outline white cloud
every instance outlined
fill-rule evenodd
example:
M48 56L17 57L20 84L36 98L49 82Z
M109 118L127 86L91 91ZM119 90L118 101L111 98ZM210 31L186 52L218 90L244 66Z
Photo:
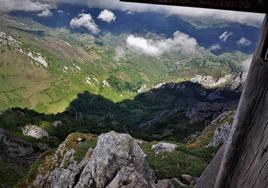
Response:
M0 10L7 12L14 10L33 11L39 11L41 12L47 9L55 8L55 4L60 3L67 3L85 5L91 7L107 9L128 11L137 12L159 12L172 15L179 15L193 18L202 19L206 18L210 20L224 20L235 23L239 23L249 25L258 26L263 22L264 14L249 13L243 12L228 11L220 10L206 9L196 8L182 7L170 6L156 5L137 3L120 2L119 0L0 0Z
M181 7L171 6L157 5L137 3L120 2L119 0L58 0L61 2L66 2L76 4L82 4L91 7L110 9L114 10L114 9L126 11L139 12L159 12L167 14L186 16L188 17L200 19L208 18L210 20L224 20L235 23L239 23L248 25L259 26L262 22L264 18L264 14L249 13L245 12L229 11L221 10L207 9L197 8Z
M53 15L53 13L48 9L45 10L37 14L38 16L43 17L48 17Z
M221 33L223 34L219 36L219 39L223 41L224 42L225 42L229 39L228 38L234 33L226 31L223 33Z
M54 9L55 8L54 3L45 3L42 1L23 0L0 0L0 11L4 12L17 11L24 11L33 12L37 12L39 16L47 16L52 15L50 9Z
M222 49L220 48L222 47L218 44L216 44L212 45L209 49L210 51L214 51Z
M243 72L248 72L253 58L252 54L251 56L248 57L248 58L241 62L241 67Z
M102 11L101 11L98 17L98 19L99 19L101 20L109 23L116 20L116 17L114 13L113 12L106 9Z
M129 35L126 40L127 45L129 50L135 51L136 52L145 54L151 56L159 56L163 54L171 51L180 50L184 51L186 53L191 53L195 52L198 45L196 39L193 38L188 35L183 33L179 31L177 31L173 34L173 38L163 39L158 40L148 39L142 37L138 37L133 35Z
M239 41L237 41L237 44L240 46L249 46L253 43L251 41L243 37L242 38L241 37Z
M89 31L95 34L97 34L100 30L96 24L95 23L95 22L90 14L86 14L82 13L78 15L78 17L73 18L70 23L71 28L78 28L83 27L87 29Z

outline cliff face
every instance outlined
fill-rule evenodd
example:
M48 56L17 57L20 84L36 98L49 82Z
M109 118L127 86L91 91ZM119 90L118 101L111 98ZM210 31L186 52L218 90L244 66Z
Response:
M15 136L9 132L3 129L0 129L0 160L4 160L21 165L27 165L33 163L40 153L48 149L48 146L44 144L33 144L23 140Z

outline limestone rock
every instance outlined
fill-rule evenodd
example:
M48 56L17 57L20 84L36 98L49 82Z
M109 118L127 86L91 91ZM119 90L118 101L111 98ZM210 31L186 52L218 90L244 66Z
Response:
M139 93L143 93L148 91L152 88L151 87L146 85L147 84L143 84L137 91Z
M52 162L47 172L41 166L40 170L29 187L34 188L39 187L56 188L67 188L71 187L78 188L88 188L93 187L102 188L106 187L110 188L125 187L131 188L138 187L154 188L155 184L154 183L156 179L154 173L149 166L146 160L146 156L134 138L127 134L120 134L112 131L108 133L102 134L98 137L98 141L96 146L93 151L91 147L80 163L75 158L76 152L70 145L76 146L80 144L76 142L78 139L82 138L81 134L77 134L75 138L73 135L68 136L66 140L61 144L52 157L46 160ZM68 141L72 138L72 144Z
M130 166L128 167L122 167L120 171L117 173L115 177L109 184L106 188L126 188L143 187L152 187L149 182L145 179L144 179L142 175L137 172L134 167L135 166Z
M198 75L191 79L191 82L201 84L201 85L206 87L210 87L214 86L216 82L215 81L213 77L211 76L204 76Z
M35 178L29 187L30 188L37 188L42 187L53 188L57 187L58 188L67 188L72 187L77 182L76 178L80 175L83 169L89 161L93 149L89 148L82 161L78 162L75 158L76 152L72 147L74 147L79 144L75 141L79 138L85 139L86 136L80 133L74 133L69 135L63 143L62 143L51 157L47 157L45 160L49 162L49 168L47 169L41 166L40 165L40 170L39 174L37 174Z
M227 124L225 124L221 126L215 130L214 135L212 139L208 145L208 147L216 147L226 142L228 139L231 128L231 126Z
M93 151L92 157L89 162L84 169L77 184L74 188L83 188L93 186L93 184L97 187L103 187L109 183L123 167L128 167L130 166L135 169L135 173L136 172L148 182L155 181L155 176L153 172L150 168L146 160L146 156L140 147L134 139L130 135L126 134L120 134L112 131L111 133L101 134L98 138L98 142L96 147ZM136 180L138 176L134 175Z
M24 135L33 137L37 139L40 139L44 137L48 137L49 136L47 131L35 125L27 125L23 127L22 130L22 131Z
M225 75L225 76L220 78L217 80L216 80L211 76L204 76L198 75L196 76L195 77L191 79L191 82L200 84L201 85L204 87L211 88L215 87L219 87L226 84L235 78L234 77L233 75Z
M165 152L171 152L175 150L177 146L176 144L166 143L160 142L162 143L159 143L154 145L153 144L151 149L155 151L155 154L159 154Z
M158 184L155 184L155 188L175 188L175 187L172 182L172 180L168 179L163 179L165 180L160 180L156 183Z

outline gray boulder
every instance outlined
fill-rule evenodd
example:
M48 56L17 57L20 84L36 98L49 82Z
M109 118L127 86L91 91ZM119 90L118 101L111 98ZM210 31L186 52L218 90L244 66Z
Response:
M49 136L47 131L35 125L27 125L22 128L22 132L25 136L29 136L33 137L37 139L40 139L44 137L48 137Z
M166 143L162 142L157 144L152 145L152 148L151 149L155 151L155 154L159 154L165 152L171 152L175 150L177 146L176 144Z
M155 180L155 176L153 172L150 168L146 160L146 156L134 138L127 134L120 134L113 131L105 134L101 134L98 138L98 142L96 147L93 151L92 157L89 162L83 170L78 182L75 188L84 188L92 186L100 187L104 187L110 183L114 177L118 178L114 182L120 182L124 180L124 176L121 177L122 171L133 172L134 179L136 181L142 182L146 181L148 185ZM113 187L120 187L119 185ZM142 179L139 178L142 177Z

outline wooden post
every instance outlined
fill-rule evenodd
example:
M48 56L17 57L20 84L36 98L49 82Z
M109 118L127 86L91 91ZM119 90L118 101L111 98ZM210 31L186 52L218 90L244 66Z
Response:
M216 182L215 188L268 188L268 61L265 60L265 56L268 48L268 16L266 15L264 22L262 34L258 49L257 50L252 61L245 87L241 97L236 116L229 139L226 145L226 148Z

